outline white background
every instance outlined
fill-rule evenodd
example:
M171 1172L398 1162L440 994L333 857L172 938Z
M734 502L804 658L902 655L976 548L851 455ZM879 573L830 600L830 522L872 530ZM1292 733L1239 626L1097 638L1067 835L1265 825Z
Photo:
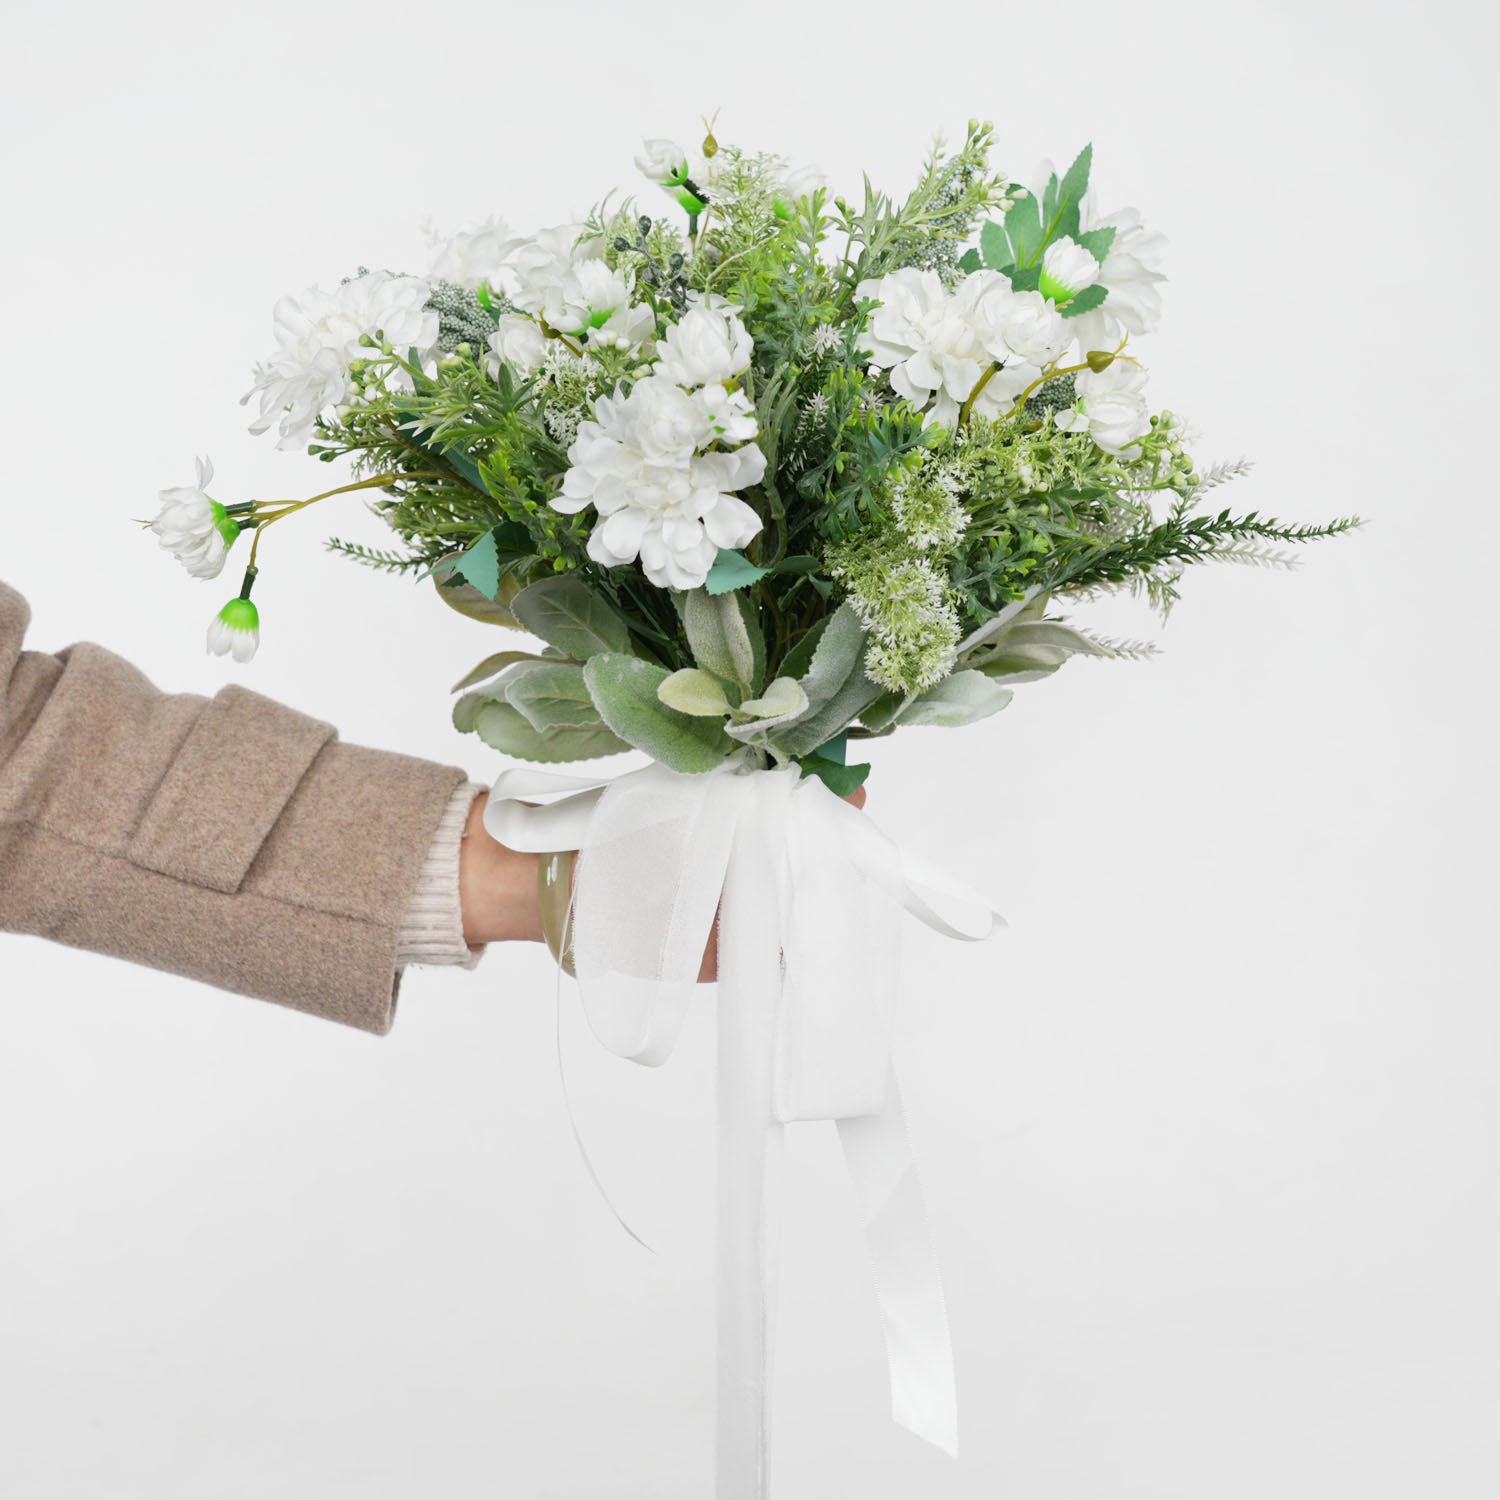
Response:
M1250 452L1259 465L1225 500L1294 519L1363 512L1366 532L1310 551L1301 573L1195 572L1152 665L1076 664L968 732L912 731L874 745L869 814L897 838L989 890L1013 926L978 950L909 927L899 1056L955 1326L963 1437L957 1466L889 1423L873 1294L831 1127L793 1129L774 1477L777 1499L1238 1500L1478 1500L1500 1492L1496 1007L1493 1002L1495 375L1492 17L1476 4L1038 6L461 4L40 5L9 8L0 77L6 211L0 574L31 598L36 648L100 639L171 689L210 693L231 677L337 723L345 737L496 774L499 759L446 725L447 686L497 642L407 585L322 554L328 533L381 537L356 500L281 529L262 552L263 654L246 670L203 656L202 627L228 588L192 582L130 524L209 452L223 497L309 494L325 471L247 435L240 397L278 295L370 265L422 270L424 216L450 229L497 211L519 230L557 222L633 176L639 135L697 136L699 114L720 106L719 138L819 162L850 193L862 168L899 193L934 132L995 118L1002 164L1022 177L1094 139L1102 207L1133 203L1172 241L1166 319L1148 354L1158 400L1195 421L1204 460ZM574 1154L552 1055L551 965L539 948L494 949L475 972L414 971L385 1040L32 939L2 937L0 953L0 1493L9 1499L514 1496L521 1500L700 1500L711 1491L711 990L671 1066L652 1074L603 1055L566 999L565 1034L583 1126L624 1209L662 1253L641 1253L613 1224Z

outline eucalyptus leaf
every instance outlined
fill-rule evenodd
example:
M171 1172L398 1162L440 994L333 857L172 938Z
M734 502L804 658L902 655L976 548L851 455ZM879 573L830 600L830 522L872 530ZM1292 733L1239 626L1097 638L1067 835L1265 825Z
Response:
M675 770L690 773L712 770L734 746L718 723L677 712L659 701L658 689L669 673L664 669L618 651L593 655L582 668L590 694L603 720L618 737Z
M541 579L516 593L510 607L523 628L581 662L600 652L628 652L631 644L628 628L610 606L575 573L563 573Z
M512 703L492 701L483 705L476 716L475 731L485 743L507 755L520 759L542 762L563 762L594 758L628 751L632 747L603 727L560 727L540 732Z
M688 592L682 604L685 632L697 666L726 681L737 684L746 696L756 691L764 671L764 640L753 600L741 593L712 595L703 588Z
M1011 692L993 682L980 671L960 670L945 678L915 698L902 713L899 720L900 726L923 725L939 727L959 727L984 718L1004 708L1012 700Z
M720 680L712 674L698 668L685 668L667 675L658 687L657 694L660 701L679 712L696 717L716 717L723 720L731 708Z

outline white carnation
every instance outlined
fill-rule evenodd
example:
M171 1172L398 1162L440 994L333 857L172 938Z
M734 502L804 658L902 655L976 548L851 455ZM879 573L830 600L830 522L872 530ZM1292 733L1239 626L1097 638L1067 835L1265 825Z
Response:
M492 218L477 226L458 233L445 240L428 233L436 251L429 274L429 280L454 283L473 289L483 283L497 285L510 253L517 242L501 219Z
M544 228L531 237L515 241L505 262L516 284L511 299L521 310L535 314L542 311L551 293L569 282L579 266L587 262L603 260L604 242L600 236L589 236L581 223Z
M881 300L861 338L861 347L869 352L871 368L888 370L890 383L897 394L926 412L926 421L953 426L962 407L989 361L964 310L934 272L907 267L859 284L856 296Z
M274 315L278 348L271 357L256 368L254 384L241 403L259 395L260 412L250 431L259 434L279 425L278 447L287 448L306 441L319 414L350 399L355 392L348 373L350 362L371 352L359 343L363 335L383 335L403 356L414 350L419 361L427 361L439 335L438 313L427 308L432 289L426 280L374 270L345 283L330 293L313 287L300 298L284 297L276 304ZM399 372L388 377L393 385L409 384Z
M1101 218L1092 218L1092 189L1082 205L1084 229L1115 228L1115 235L1098 273L1099 283L1106 287L1108 295L1102 306L1069 321L1082 349L1115 349L1126 336L1141 336L1155 331L1161 317L1161 297L1157 284L1166 279L1159 269L1165 258L1166 240L1160 233L1146 229L1137 210L1128 207Z
M1077 400L1074 408L1053 414L1055 425L1063 431L1087 431L1100 448L1128 460L1138 457L1140 449L1132 445L1150 429L1149 411L1144 393L1148 372L1129 360L1117 359L1100 372L1085 370L1077 375Z
M223 506L211 500L206 493L206 485L212 481L213 467L209 459L201 456L197 461L197 481L195 485L174 487L160 491L158 513L149 528L158 536L161 546L179 560L192 576L203 579L215 578L222 571L230 544L239 530L228 518Z
M751 336L732 305L716 301L712 303L699 302L689 308L677 322L669 326L659 343L655 373L684 387L727 383L744 372L750 364L753 348Z
M496 329L489 341L492 350L522 378L528 378L540 369L546 356L547 341L535 320L522 314L506 313L498 319Z
M570 466L554 508L571 514L593 504L600 518L587 543L588 556L608 568L639 560L647 579L664 588L689 589L701 586L721 547L740 548L758 533L763 523L754 510L733 492L758 483L765 473L765 456L753 441L731 451L699 452L716 438L703 392L690 393L657 375L638 380L627 396L602 396L595 402L593 419L582 422L568 454Z
M957 299L985 352L995 361L1003 363L1019 360L1041 368L1059 358L1071 344L1071 336L1056 306L1036 291L1014 291L1007 276L988 269L971 273L958 288Z
M682 147L670 139L654 138L643 141L643 151L635 157L635 165L650 181L663 185L678 184L686 178L688 171L686 154Z

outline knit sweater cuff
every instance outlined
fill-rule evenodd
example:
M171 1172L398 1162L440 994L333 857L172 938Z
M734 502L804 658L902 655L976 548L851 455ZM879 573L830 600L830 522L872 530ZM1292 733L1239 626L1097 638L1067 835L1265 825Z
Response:
M455 791L440 821L398 933L397 965L455 965L472 970L485 952L484 946L470 946L464 939L459 877L460 857L465 824L475 796L489 788L468 781Z

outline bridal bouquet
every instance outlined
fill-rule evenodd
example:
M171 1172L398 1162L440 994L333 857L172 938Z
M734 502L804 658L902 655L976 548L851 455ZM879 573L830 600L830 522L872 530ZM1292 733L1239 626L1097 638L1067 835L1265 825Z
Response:
M516 236L495 220L438 243L425 275L369 270L276 306L277 348L254 374L255 430L354 474L306 499L219 503L206 460L194 485L165 492L153 530L196 576L214 578L249 531L243 587L209 625L208 649L248 660L259 643L258 550L270 526L332 497L364 491L400 542L386 550L330 539L332 550L422 581L454 610L536 639L489 655L456 685L455 725L519 762L577 762L639 749L649 764L613 779L519 766L501 772L484 815L493 836L519 850L584 852L572 890L575 973L594 1034L620 1056L655 1066L671 1054L692 998L705 942L718 920L718 1500L765 1500L782 1125L835 1120L868 1238L889 1352L893 1415L913 1431L956 1454L956 1395L943 1299L890 1055L902 911L955 938L985 938L1000 921L984 899L909 856L845 801L870 768L849 762L848 744L910 726L965 726L1006 706L1014 686L1048 676L1074 656L1135 658L1151 647L1104 638L1071 616L1095 596L1124 589L1166 615L1185 567L1207 561L1287 564L1286 546L1349 531L1356 518L1297 525L1204 503L1245 464L1198 465L1178 417L1150 405L1137 342L1158 323L1163 242L1132 209L1098 212L1085 148L1066 171L1025 187L991 166L992 128L972 123L957 151L934 148L911 192L898 200L866 182L857 201L831 193L816 172L706 138L697 152L652 139L635 161L652 188L646 200L602 201L586 219ZM978 924L943 908L953 899L983 913Z
M255 371L256 430L328 462L351 459L355 478L308 499L220 505L206 494L213 470L201 460L196 485L166 491L152 530L199 577L215 576L242 532L253 533L242 591L210 624L208 648L246 661L259 643L258 548L268 526L321 500L365 489L401 544L384 551L332 539L328 546L378 568L434 580L438 598L478 620L522 629L545 644L494 653L463 679L454 722L512 758L563 763L638 749L680 772L700 772L747 748L761 765L795 763L847 794L869 768L843 765L844 743L915 725L963 726L1005 707L1013 686L1053 673L1072 656L1136 657L1152 647L1091 634L1070 612L1103 591L1131 590L1166 615L1184 567L1209 560L1286 564L1284 546L1349 530L1354 517L1310 526L1204 507L1207 496L1246 464L1198 465L1173 412L1153 412L1135 342L1158 323L1163 242L1131 208L1100 215L1090 185L1091 149L1029 191L991 166L992 127L972 123L959 150L935 149L902 201L866 185L859 203L831 194L817 172L707 139L692 157L672 140L649 140L635 164L666 201L601 203L586 220L516 236L494 219L440 244L424 276L373 269L276 305L277 350Z

